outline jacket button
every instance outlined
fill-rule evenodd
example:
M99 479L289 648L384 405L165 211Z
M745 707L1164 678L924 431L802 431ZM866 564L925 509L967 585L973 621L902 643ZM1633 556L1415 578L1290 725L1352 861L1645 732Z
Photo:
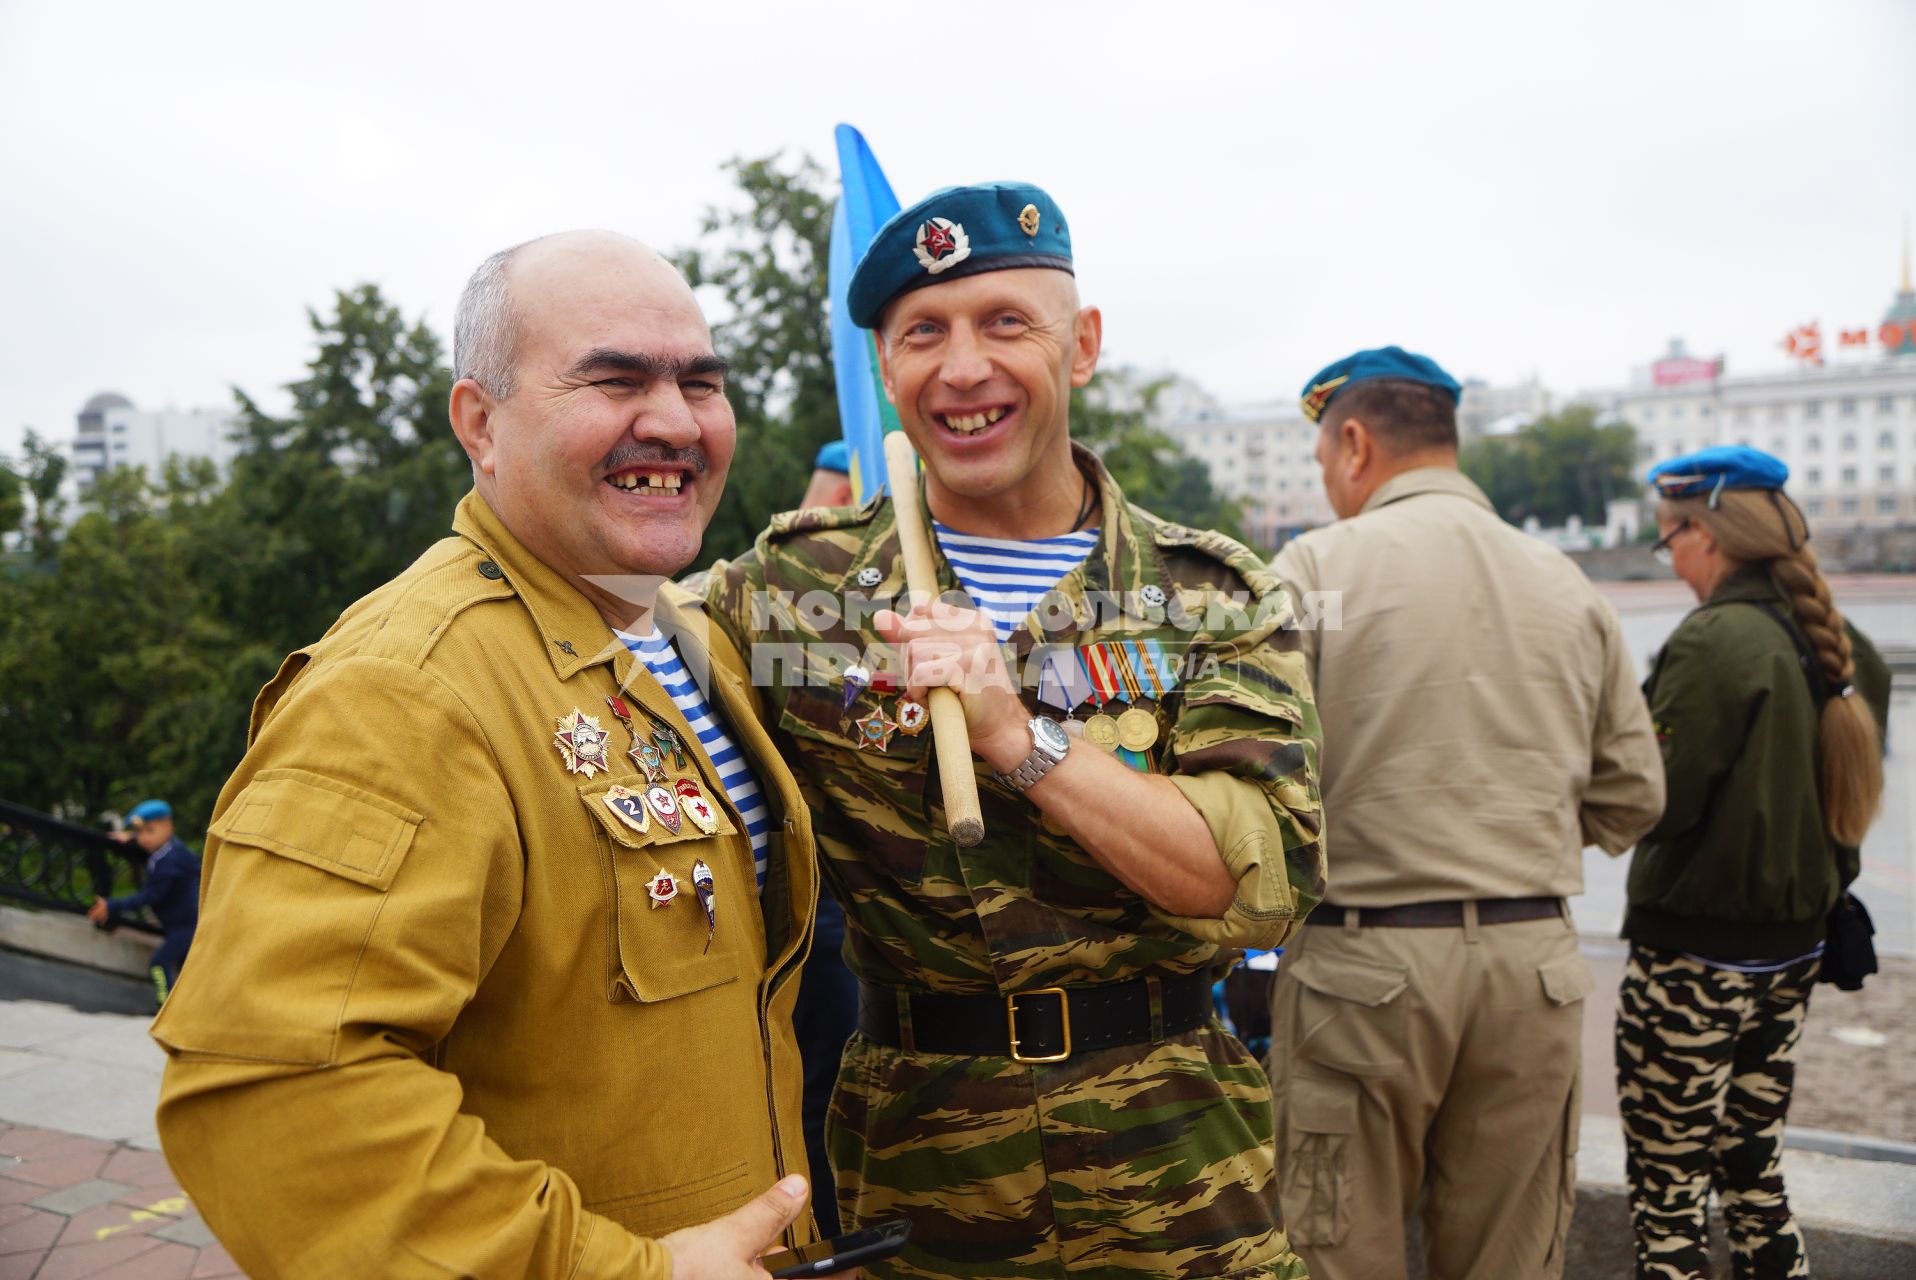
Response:
M490 580L498 580L504 578L504 572L494 561L486 560L479 563L477 567L478 571L481 576Z

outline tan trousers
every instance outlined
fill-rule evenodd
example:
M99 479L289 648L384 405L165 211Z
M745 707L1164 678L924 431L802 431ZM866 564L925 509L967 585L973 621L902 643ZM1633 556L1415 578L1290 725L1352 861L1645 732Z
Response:
M1525 1280L1562 1275L1564 1241L1574 1203L1582 1002L1594 983L1568 918L1478 926L1473 905L1463 928L1359 928L1322 908L1286 949L1273 987L1272 1079L1281 1207L1292 1244L1318 1280L1388 1280L1408 1274L1403 1228L1409 1212L1419 1207L1428 1280Z

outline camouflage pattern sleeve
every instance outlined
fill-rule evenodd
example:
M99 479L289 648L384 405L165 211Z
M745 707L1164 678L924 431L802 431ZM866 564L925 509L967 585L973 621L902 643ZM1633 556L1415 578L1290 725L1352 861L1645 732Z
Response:
M1186 600L1190 611L1207 610L1186 654L1184 699L1171 733L1177 768L1171 779L1202 816L1239 888L1223 920L1166 916L1169 922L1201 939L1223 946L1268 948L1281 945L1325 894L1327 877L1320 789L1321 731L1289 594L1247 550L1217 535L1200 534L1191 549L1211 553L1234 572L1233 604L1202 596Z

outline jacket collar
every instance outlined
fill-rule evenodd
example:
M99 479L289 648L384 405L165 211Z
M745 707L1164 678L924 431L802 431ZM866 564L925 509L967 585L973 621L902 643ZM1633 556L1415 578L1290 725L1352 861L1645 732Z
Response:
M1364 505L1360 513L1367 513L1398 501L1423 494L1445 494L1464 498L1495 514L1495 507L1477 485L1456 468L1443 466L1429 466L1411 469L1395 475L1378 487Z
M558 678L567 679L585 668L611 661L626 651L591 602L561 574L545 565L510 532L487 502L474 489L459 503L452 526L455 533L468 541L503 572L504 580L524 603L544 641L544 650Z
M1734 601L1756 601L1787 602L1772 578L1768 562L1755 562L1742 565L1731 571L1715 588L1704 603L1710 605Z

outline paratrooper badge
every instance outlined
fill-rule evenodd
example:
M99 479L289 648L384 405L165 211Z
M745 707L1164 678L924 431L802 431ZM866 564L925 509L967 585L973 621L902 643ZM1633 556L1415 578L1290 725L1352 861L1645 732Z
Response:
M604 802L621 822L636 833L643 835L649 830L650 820L644 800L640 794L620 785L612 785L604 796Z
M708 939L705 949L708 953L716 932L716 902L715 879L709 866L700 859L694 863L692 871L693 884L699 901L708 921Z
M678 801L673 791L660 784L655 784L648 787L645 793L646 802L652 811L671 834L676 835L681 831L683 818Z
M941 217L932 217L918 227L913 252L920 265L930 274L936 275L967 259L971 253L970 241L962 225Z
M908 737L915 736L922 731L928 722L929 714L925 705L909 698L899 698L895 707L896 723L898 730Z
M590 778L595 772L607 770L607 735L595 717L586 715L575 708L571 715L558 718L555 745L560 751L568 771Z
M707 834L715 833L717 826L717 815L710 800L705 796L697 782L690 778L678 778L673 785L680 809L699 830Z
M654 909L669 905L678 896L679 888L676 878L660 867L648 884L647 892Z
M899 725L887 717L881 707L854 722L857 746L861 749L874 749L882 753L887 752L891 738L899 730Z
M1028 237L1035 237L1040 229L1041 221L1041 215L1035 204L1028 203L1021 211L1017 219L1018 225Z

